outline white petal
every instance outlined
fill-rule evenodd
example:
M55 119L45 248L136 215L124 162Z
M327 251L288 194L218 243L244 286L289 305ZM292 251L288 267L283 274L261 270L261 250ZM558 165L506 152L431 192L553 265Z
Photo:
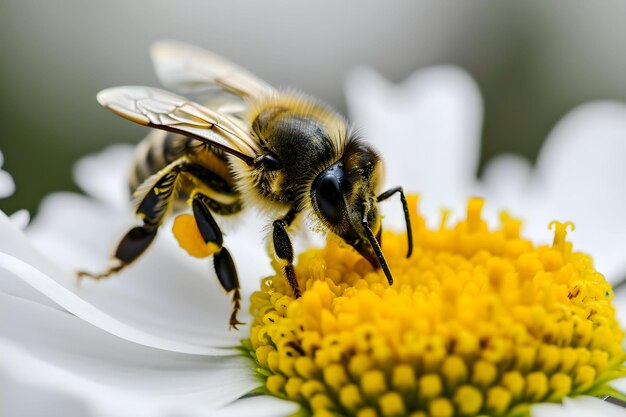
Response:
M3 198L12 195L15 189L15 185L11 175L1 169L3 165L4 159L2 152L0 150L0 198Z
M21 209L14 213L9 216L12 223L19 229L24 230L28 226L30 219L30 215L29 211L25 209Z
M26 232L34 244L38 248L56 263L68 270L84 269L94 267L102 268L115 247L116 241L122 236L126 229L135 225L130 210L126 212L117 210L108 205L91 198L71 193L56 193L46 197L40 206L38 214L31 223Z
M613 381L609 384L614 388L618 391L622 393L626 393L626 378L622 378ZM623 301L622 306L625 307L624 305L625 303Z
M455 67L436 67L418 71L400 85L392 85L372 70L360 69L350 74L346 84L347 99L351 117L365 138L370 141L381 153L385 161L386 181L387 186L401 185L409 192L420 192L425 210L438 209L442 204L449 205L463 204L466 196L472 192L480 150L480 133L482 118L482 104L479 91L475 83L467 73Z
M532 417L622 417L626 416L626 409L603 401L594 397L583 396L572 399L566 398L563 405L553 404L541 404L532 407L531 412Z
M62 386L46 383L49 377L55 373L63 373L63 371L28 356L18 348L0 341L0 351L2 355L0 359L0 384L2 388L0 392L0 416L40 416L47 415L71 417L92 417L94 413L83 399L65 391ZM33 384L28 377L29 373L42 376ZM52 379L58 381L58 376Z
M99 309L127 324L160 337L203 346L232 346L240 344L241 333L228 330L228 321L231 311L231 297L225 294L214 274L212 260L191 258L178 245L172 236L169 224L165 224L156 240L140 259L120 273L108 279L97 282L88 279L82 280L80 288L76 288L72 280L65 284L82 298ZM47 198L28 232L39 249L45 251L68 270L100 271L106 268L108 257L123 234L133 224L131 218L85 197L71 194L56 194ZM225 243L232 253L238 267L246 304L246 295L258 289L259 279L269 273L269 258L265 252L264 241L260 234L261 224L251 216L240 218L239 227L225 235ZM239 319L246 320L245 306Z
M616 316L622 328L626 328L626 285L622 285L616 288L614 293L613 304L616 310ZM626 384L623 388L626 393ZM626 380L619 380L622 381L626 383Z
M56 277L61 281L60 277L65 276L65 272L34 248L32 244L20 229L18 229L4 213L0 212L0 253L13 256L30 265L50 277ZM49 298L43 295L37 290L28 285L25 285L22 280L14 276L8 271L3 270L0 273L0 291L36 301L49 306L57 306Z
M597 269L605 274L610 282L614 282L626 274L626 257L621 243L626 237L626 217L624 213L626 198L623 188L626 172L626 105L615 102L597 102L583 105L566 115L550 135L541 152L537 162L535 185L539 193L536 197L537 206L532 220L545 224L554 219L575 221L577 227L576 232L570 236L577 249L591 253L595 259Z
M0 294L1 305L0 326L0 341L9 340L21 351L44 364L53 364L52 374L43 371L24 373L21 365L15 364L2 354L1 362L14 373L22 372L22 379L28 382L40 384L44 381L62 387L79 397L85 398L99 407L117 407L121 413L110 413L121 416L124 410L129 415L135 415L131 410L152 404L161 410L176 410L199 409L209 411L228 404L260 384L248 359L239 356L215 357L184 354L149 348L114 337L69 314L54 310L29 301ZM54 369L63 370L55 373Z
M531 176L532 167L526 159L518 155L510 154L504 154L491 159L485 166L481 180L486 189L486 193L489 197L489 204L498 205L512 209L519 206L523 201L528 189Z
M59 267L50 261L36 249L20 230L16 228L4 214L0 212L0 291L51 306L60 306L94 325L120 337L142 344L168 350L192 353L223 355L224 350L211 348L212 344L204 342L215 342L214 346L236 346L240 337L236 332L231 332L230 337L219 332L212 332L212 311L218 309L212 302L207 315L193 316L194 311L186 308L185 297L176 298L176 289L167 288L166 292L156 295L132 294L133 287L122 289L127 297L121 297L115 290L104 293L101 304L91 303L87 292L77 291L74 274ZM164 302L173 298L180 303L172 305L171 311L183 310L183 314L174 314L175 319L182 316L188 319L187 323L181 320L166 322L166 326L174 328L177 323L181 328L175 331L183 332L191 327L202 328L204 338L175 339L171 337L173 332L159 332L161 323L149 314L164 310ZM49 252L58 255L61 251L61 244L50 240ZM218 322L226 329L229 306L224 306L224 320ZM151 308L144 310L138 300L148 301ZM91 294L99 293L92 290ZM175 287L177 282L172 283Z
M15 191L15 184L11 175L7 172L0 169L0 198L10 197Z
M211 355L227 355L228 351L221 349L166 338L138 329L118 320L112 316L88 303L73 292L64 287L52 278L19 259L0 252L0 276L3 281L11 281L20 279L55 303L89 323L103 330L121 338L142 345L174 352L181 352L190 354Z
M499 225L499 215L504 210L516 217L524 219L530 191L530 184L532 168L529 162L521 156L510 154L503 154L489 160L484 169L481 180L480 189L477 194L487 198L484 212L484 216L488 221L490 225ZM524 233L528 235L525 228Z
M128 181L129 175L132 165L133 151L134 147L130 145L120 144L116 144L105 149L99 153L82 158L74 165L74 178L77 184L88 194L96 198L105 203L110 204L123 209L130 207L130 194L128 188Z
M268 396L256 396L238 400L219 410L214 415L214 417L239 417L243 416L256 417L285 417L295 415L300 406L296 403Z

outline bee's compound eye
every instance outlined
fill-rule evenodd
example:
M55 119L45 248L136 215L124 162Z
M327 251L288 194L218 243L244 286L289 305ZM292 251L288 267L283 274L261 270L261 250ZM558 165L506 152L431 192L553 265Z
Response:
M327 173L316 181L315 194L315 200L319 211L331 225L338 225L341 221L343 202L342 193L338 178L331 173Z
M282 164L279 159L275 156L270 154L265 154L262 158L262 162L263 164L267 170L272 171L278 170L282 168Z

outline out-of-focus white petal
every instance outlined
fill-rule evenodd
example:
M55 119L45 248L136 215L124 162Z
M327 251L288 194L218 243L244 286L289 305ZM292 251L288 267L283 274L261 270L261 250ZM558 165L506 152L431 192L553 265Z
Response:
M78 289L72 281L65 284L92 305L123 322L157 336L202 346L236 346L243 333L228 330L228 322L231 310L231 298L223 291L214 273L212 258L198 259L188 256L178 245L172 236L169 222L164 225L156 240L141 258L118 274L98 282L85 278ZM46 199L28 232L37 247L69 271L81 269L96 272L106 269L108 257L121 237L133 224L132 216L122 214L94 200L74 194L53 194ZM236 262L244 295L244 305L240 319L246 320L247 295L258 287L258 279L270 273L269 258L265 252L260 223L251 215L242 217L234 230L225 234L225 244L231 251Z
M596 268L605 274L611 283L623 277L626 269L624 246L620 244L626 235L626 194L623 190L626 177L626 105L615 102L596 102L583 105L566 115L557 125L548 138L539 156L533 181L534 195L529 200L536 204L529 208L532 227L544 228L549 221L556 219L574 221L577 228L571 238L577 249L591 253L596 263Z
M604 401L594 397L583 396L572 399L568 398L564 399L563 405L555 404L540 404L532 407L531 412L532 417L622 417L626 416L626 409Z
M34 248L30 240L13 223L4 213L0 212L0 253L12 256L26 263L49 277L55 277L60 283L65 275L65 272ZM3 270L0 274L0 291L18 296L24 298L34 300L45 305L56 307L58 305L52 301L38 290L24 283L20 278L16 277L9 271Z
M129 174L132 167L133 152L134 146L123 144L117 144L107 148L96 154L82 158L74 165L74 180L86 193L106 204L110 204L123 210L130 208L130 193L128 187Z
M285 417L295 415L299 408L299 404L269 396L256 396L247 398L241 399L220 409L215 412L214 417L239 417L243 416L256 417ZM170 416L177 417L179 416Z
M25 209L21 209L13 213L9 217L12 223L19 229L24 230L28 226L30 219L30 215L29 211Z
M485 166L481 180L485 195L489 198L488 204L493 206L504 207L513 209L523 204L527 194L532 172L532 167L526 159L520 156L513 154L504 154L491 159Z
M500 213L505 210L514 217L518 217L525 221L525 208L528 203L532 170L530 163L522 157L514 154L504 154L491 159L486 165L482 175L481 181L477 186L476 194L487 199L483 214L489 225L494 227L500 224ZM524 225L523 233L527 234L526 226ZM545 230L547 231L547 224Z
M50 364L51 374L48 379L45 371L22 374L22 379L28 382L41 384L46 381L50 384L62 387L68 392L87 399L98 407L115 407L118 412L105 415L137 415L132 411L137 407L145 408L151 405L156 409L170 412L189 410L209 412L234 401L258 385L258 381L246 359L239 356L214 357L170 352L150 348L112 336L76 317L23 299L0 294L0 340L9 340L22 351L45 364ZM2 355L0 362L10 361L7 356ZM63 373L52 371L59 368Z
M620 392L625 393L626 393L626 378L622 378L612 381L610 384L611 386ZM625 303L626 305L626 302L622 302L623 307ZM626 414L626 408L625 410L625 416ZM623 321L620 323L624 323Z
M15 184L11 175L7 172L0 169L0 198L4 198L12 195L15 191Z
M626 328L626 285L622 285L615 289L613 303L616 309L616 314L617 318L620 323L622 328ZM626 386L624 386L624 392L626 392Z
M482 120L482 104L479 90L470 76L462 70L454 67L436 67L417 71L400 85L392 85L372 70L364 69L355 70L347 79L346 92L351 118L364 137L380 151L385 162L386 182L387 187L402 185L409 192L419 192L422 197L421 207L428 213L438 210L442 205L462 205L473 189L480 149L480 132Z
M7 172L1 169L3 165L4 159L2 152L0 150L0 198L4 198L12 195L15 191L15 184L11 175Z

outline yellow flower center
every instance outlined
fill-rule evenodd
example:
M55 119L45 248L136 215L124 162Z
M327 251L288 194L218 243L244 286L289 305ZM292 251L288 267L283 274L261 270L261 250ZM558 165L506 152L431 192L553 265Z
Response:
M383 249L395 279L390 288L382 271L374 271L367 261L350 248L332 240L324 249L312 249L299 256L296 271L303 296L295 300L277 262L276 275L263 280L261 290L251 296L252 323L250 337L244 344L255 360L268 394L299 402L315 416L426 416L523 415L536 402L558 402L566 396L611 394L607 381L622 375L625 355L622 346L623 333L615 318L612 289L585 254L574 252L565 235L570 224L552 223L554 244L537 246L520 236L520 222L503 213L499 229L489 230L481 215L483 200L469 200L466 219L448 228L445 214L438 230L429 229L416 209L417 197L411 198L415 248L412 257L406 260L406 236L386 233L382 237Z

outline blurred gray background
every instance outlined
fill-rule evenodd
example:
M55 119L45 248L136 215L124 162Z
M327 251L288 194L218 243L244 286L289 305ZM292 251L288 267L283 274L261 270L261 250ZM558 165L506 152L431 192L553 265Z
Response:
M478 82L484 98L483 161L500 152L518 152L533 161L544 138L561 116L580 103L597 98L626 99L626 2L617 1L589 2L540 0L519 2L485 1L457 2L398 0L391 2L363 0L305 2L301 1L183 0L169 2L114 0L100 2L75 0L3 0L0 9L0 148L5 156L5 169L12 173L18 186L14 197L0 202L0 209L10 212L23 207L35 210L42 197L53 190L75 190L71 177L71 164L81 156L115 142L137 143L147 131L103 110L95 101L95 94L102 88L125 84L157 85L148 56L148 46L157 39L174 39L193 43L226 56L277 86L294 86L326 101L345 113L342 82L350 69L358 65L370 65L392 81L400 82L418 68L439 64L455 64L467 69Z

